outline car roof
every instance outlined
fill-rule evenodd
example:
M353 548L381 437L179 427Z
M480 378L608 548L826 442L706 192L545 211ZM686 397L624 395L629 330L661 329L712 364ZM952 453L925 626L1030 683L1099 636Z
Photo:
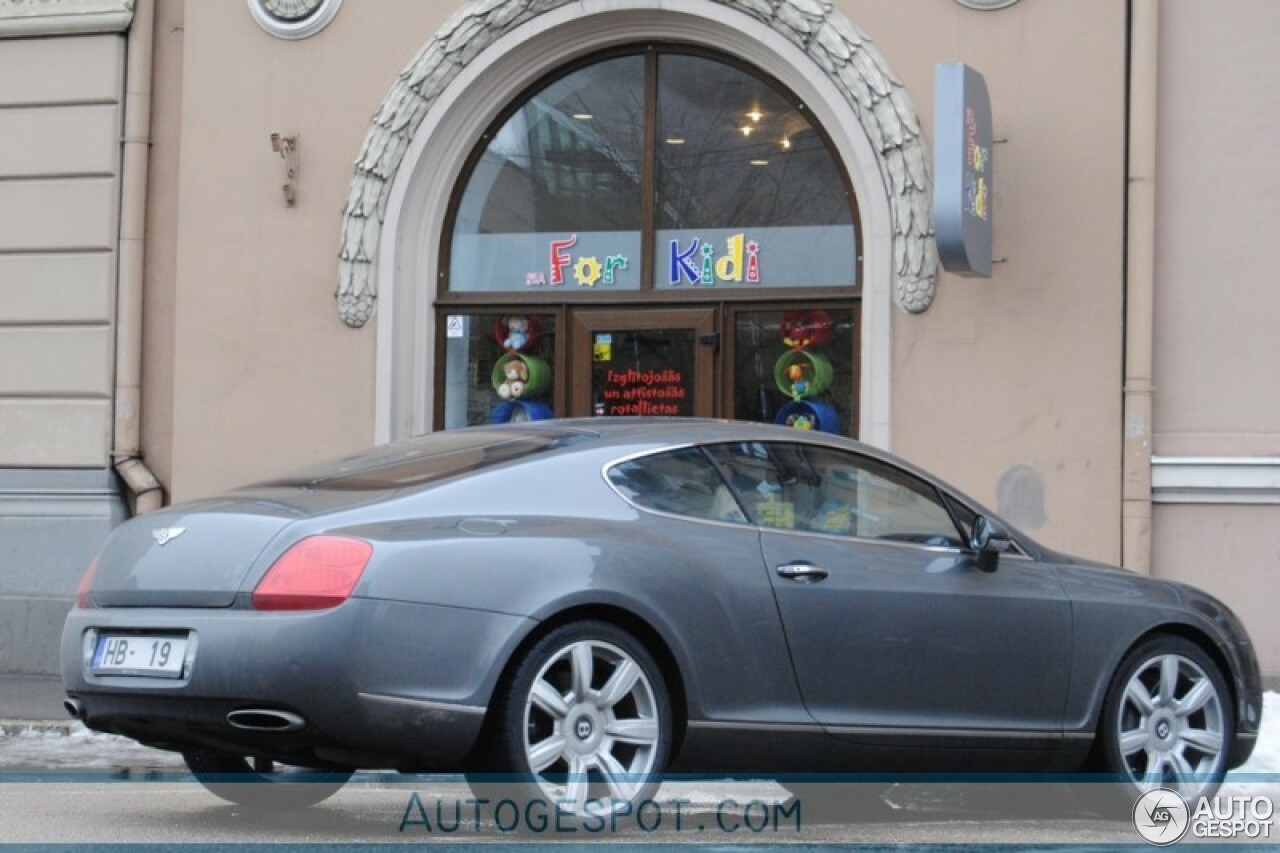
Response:
M596 435L600 441L592 442L597 446L616 445L651 444L656 448L695 444L741 441L801 441L859 450L880 457L881 452L870 446L844 436L833 436L825 433L797 430L793 428L755 422L679 417L632 417L618 418L596 417L539 421L505 425L504 429L519 430L547 430Z

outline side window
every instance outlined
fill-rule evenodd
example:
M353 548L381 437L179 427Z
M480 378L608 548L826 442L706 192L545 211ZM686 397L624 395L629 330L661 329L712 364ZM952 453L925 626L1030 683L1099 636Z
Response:
M929 484L901 470L869 458L819 447L780 443L722 445L710 450L714 459L724 467L753 520L763 526L944 547L963 547L964 543L939 493Z
M740 442L732 444L717 445L707 448L708 453L724 471L734 496L745 510L751 522L765 526L787 529L795 528L795 508L790 492L784 485L785 476L776 455L776 449L782 445L760 442Z
M640 507L694 518L743 523L747 520L736 500L724 484L715 468L698 448L685 448L678 450L641 457L616 464L609 469L607 475L610 483L628 500Z

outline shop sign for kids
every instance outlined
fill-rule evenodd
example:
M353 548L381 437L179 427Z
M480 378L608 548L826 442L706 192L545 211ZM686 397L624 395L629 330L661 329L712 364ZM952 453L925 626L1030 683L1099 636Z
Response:
M741 232L728 235L719 245L709 237L676 235L660 242L667 277L664 283L670 286L690 285L713 286L717 284L758 284L761 279L760 243ZM579 249L579 234L571 234L548 242L547 271L537 270L526 273L525 284L530 287L558 287L570 284L583 288L611 287L619 282L620 273L632 269L634 259L622 253L592 254Z

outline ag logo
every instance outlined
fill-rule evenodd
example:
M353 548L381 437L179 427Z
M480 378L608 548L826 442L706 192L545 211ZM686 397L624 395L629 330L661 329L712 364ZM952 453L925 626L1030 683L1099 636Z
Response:
M1141 795L1135 804L1133 812L1133 822L1136 830L1147 843L1159 846L1170 845L1182 839L1188 831L1190 812L1186 800L1176 792L1163 788L1156 788Z

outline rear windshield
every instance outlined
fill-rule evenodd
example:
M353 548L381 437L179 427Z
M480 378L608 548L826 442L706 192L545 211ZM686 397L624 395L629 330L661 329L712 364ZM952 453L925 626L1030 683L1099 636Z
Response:
M533 431L493 430L485 429L447 431L391 444L302 471L263 485L276 486L298 486L329 490L381 490L413 487L478 471L533 455L563 448L597 437L593 434L580 431L544 429Z

